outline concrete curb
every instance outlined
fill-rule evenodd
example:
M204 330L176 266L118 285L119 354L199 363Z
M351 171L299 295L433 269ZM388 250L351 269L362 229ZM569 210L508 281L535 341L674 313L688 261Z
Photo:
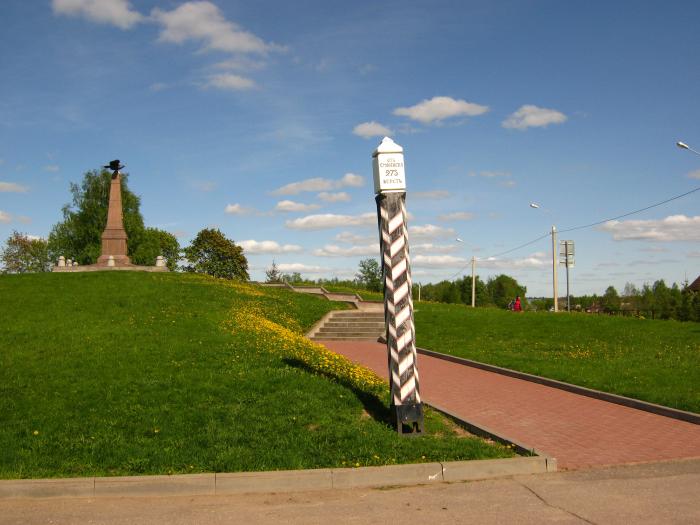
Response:
M610 393L600 391L535 375L496 366L425 349L417 348L418 353L447 361L488 371L536 383L581 395L668 417L700 425L700 414L689 412Z
M0 499L16 498L119 497L188 496L309 491L413 485L443 482L470 481L518 475L551 472L556 470L556 462L543 457L520 457L520 458L413 464L377 467L257 472L193 474L166 476L95 477L85 478L18 480L0 480Z

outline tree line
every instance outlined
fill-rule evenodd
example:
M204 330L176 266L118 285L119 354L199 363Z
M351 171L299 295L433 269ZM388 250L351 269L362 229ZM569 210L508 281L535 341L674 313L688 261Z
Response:
M664 280L660 279L651 284L646 283L640 288L632 283L626 283L621 293L613 286L609 286L602 295L590 295L572 296L570 300L572 310L613 315L633 316L654 319L674 319L682 321L700 321L700 292L692 290L686 282L681 285L674 283L669 287ZM552 307L553 301L550 297L530 300L537 308L548 309Z

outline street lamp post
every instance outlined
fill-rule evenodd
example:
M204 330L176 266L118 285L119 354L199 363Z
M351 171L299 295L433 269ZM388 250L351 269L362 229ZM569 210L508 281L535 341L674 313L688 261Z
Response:
M552 243L552 267L553 299L553 304L554 312L558 312L558 266L557 233L556 226L552 225L551 229ZM529 206L534 209L540 209L540 205L532 201ZM543 210L548 212L550 210Z
M471 259L472 267L472 280L471 285L472 283L471 304L472 308L475 308L475 274L476 260L475 256L472 256L472 261Z
M679 141L676 144L679 148L688 150L698 155L700 155L700 152L694 149L683 142Z
M471 267L472 271L471 280L471 307L475 309L475 278L476 260L475 256L472 256L471 261ZM459 237L455 239L458 242L463 243L465 242Z
M557 233L556 226L553 225L551 229L552 243L552 254L553 276L553 299L554 313L558 312L558 266L557 237Z

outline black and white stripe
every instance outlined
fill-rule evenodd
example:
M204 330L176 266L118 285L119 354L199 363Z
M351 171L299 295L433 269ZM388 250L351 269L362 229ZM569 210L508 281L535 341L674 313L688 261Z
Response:
M404 405L420 405L419 381L416 358L415 333L411 287L412 287L405 202L405 192L378 194L376 198L378 210L384 288L385 316L387 331L386 335L389 358L389 369L392 404L397 407Z

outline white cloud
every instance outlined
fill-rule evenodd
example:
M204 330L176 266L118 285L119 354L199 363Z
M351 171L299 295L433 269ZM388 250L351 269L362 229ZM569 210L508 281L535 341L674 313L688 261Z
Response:
M266 62L259 60L254 60L244 56L239 56L232 58L215 63L212 67L216 69L225 70L247 71L254 70L260 70L266 67Z
M216 188L217 184L212 181L192 181L192 187L200 191L205 192L211 192Z
M393 112L395 115L407 117L425 124L429 124L453 117L466 116L475 116L480 115L488 111L489 107L461 100L457 100L450 97L436 96L429 100L424 100L413 106L396 108Z
M123 29L129 29L134 25L144 20L144 16L132 9L129 0L52 0L52 7L54 14L72 16L83 16L92 21L105 24L110 24Z
M225 213L235 215L241 215L245 214L250 213L251 210L240 205L241 204L235 203L237 204L228 204L225 209Z
M672 215L660 220L645 220L611 221L601 225L596 229L611 233L614 240L639 240L659 242L686 241L700 241L700 216L689 217L684 215Z
M361 75L367 75L377 70L377 66L374 65L374 64L368 63L359 67L358 70Z
M700 179L700 169L699 169L697 170L696 170L687 174L687 177L693 179Z
M353 244L368 244L372 242L377 239L377 235L372 236L364 235L358 235L351 232L344 231L338 234L333 238L339 242Z
M510 180L507 180L499 182L499 186L507 188L511 188L516 186L516 181Z
M468 261L464 258L450 255L417 255L411 258L411 262L412 266L423 267L456 267L465 265Z
M430 243L419 243L410 245L410 250L412 254L441 254L450 253L456 251L458 247L454 245L437 245Z
M450 192L443 190L434 190L430 191L418 192L409 193L410 196L417 199L436 200L445 199L450 196Z
M314 274L325 274L329 272L329 268L318 266L307 265L302 263L281 263L277 265L279 270L286 273L289 272L294 272Z
M567 121L567 116L557 110L538 107L534 105L523 105L514 113L509 116L506 120L502 122L502 126L506 128L524 130L530 127L545 127L551 124L559 124Z
M537 252L519 259L499 259L493 258L481 259L477 259L476 266L482 268L506 270L523 269L528 269L541 268L547 266L551 266L551 254L548 258L544 252Z
M275 207L275 211L288 212L305 212L314 210L320 207L318 204L305 204L296 202L289 200L282 200L284 201L279 201Z
M351 173L346 173L341 179L339 183L338 182L338 187L360 187L364 185L364 178L363 176Z
M508 172L488 171L482 171L480 172L470 172L469 175L471 177L496 178L501 178L499 177L508 178L512 175Z
M0 182L0 192L13 193L23 193L27 192L29 188L16 183L8 182Z
M302 181L291 183L277 189L272 192L273 195L295 195L303 192L318 191L322 191L334 189L334 181L320 177L316 178L306 179Z
M280 245L279 243L269 240L260 241L252 240L245 240L238 243L246 252L253 254L270 254L293 253L302 251L302 247L297 245L289 244Z
M53 173L60 171L60 167L57 165L48 165L44 167L44 171L51 172L55 172Z
M366 122L356 125L353 129L353 134L366 139L377 136L390 136L393 134L392 130L381 124L375 121L369 121L371 122Z
M347 202L351 200L351 198L349 194L345 192L330 193L328 192L322 192L318 194L318 198L323 201L331 203L338 202Z
M378 256L380 252L379 244L378 242L373 244L344 247L330 244L326 245L322 248L314 250L313 254L316 256L325 257L336 257L359 256Z
M225 19L218 7L209 1L191 1L183 4L171 11L166 11L156 8L152 10L151 17L163 26L159 37L160 41L181 44L189 39L203 42L205 50L213 50L234 53L253 53L264 54L279 47L272 44L265 43L262 39L251 33L242 29L236 24Z
M646 247L640 248L640 251L644 252L653 253L662 253L671 251L667 248L659 246L648 246L650 247Z
M228 74L213 75L209 77L205 85L207 87L224 90L237 91L248 90L257 86L252 79L233 74L227 73Z
M0 211L0 223L7 223L11 222L12 218L10 214L1 210Z
M376 214L371 212L352 216L350 215L322 214L308 216L286 221L285 226L291 229L316 230L352 226L360 226L376 224Z
M159 92L164 90L168 88L168 84L161 82L157 82L150 85L149 88L152 92Z
M421 226L409 226L409 235L411 239L431 238L440 237L456 237L456 233L454 229L450 228L446 228L430 224L428 224Z
M364 177L351 173L346 173L340 180L333 180L321 177L306 179L302 181L290 183L271 192L272 195L295 195L304 192L322 192L347 187L358 187L364 185Z
M445 214L438 216L438 219L442 221L462 221L471 220L474 218L474 214L469 212L452 212L454 213Z

